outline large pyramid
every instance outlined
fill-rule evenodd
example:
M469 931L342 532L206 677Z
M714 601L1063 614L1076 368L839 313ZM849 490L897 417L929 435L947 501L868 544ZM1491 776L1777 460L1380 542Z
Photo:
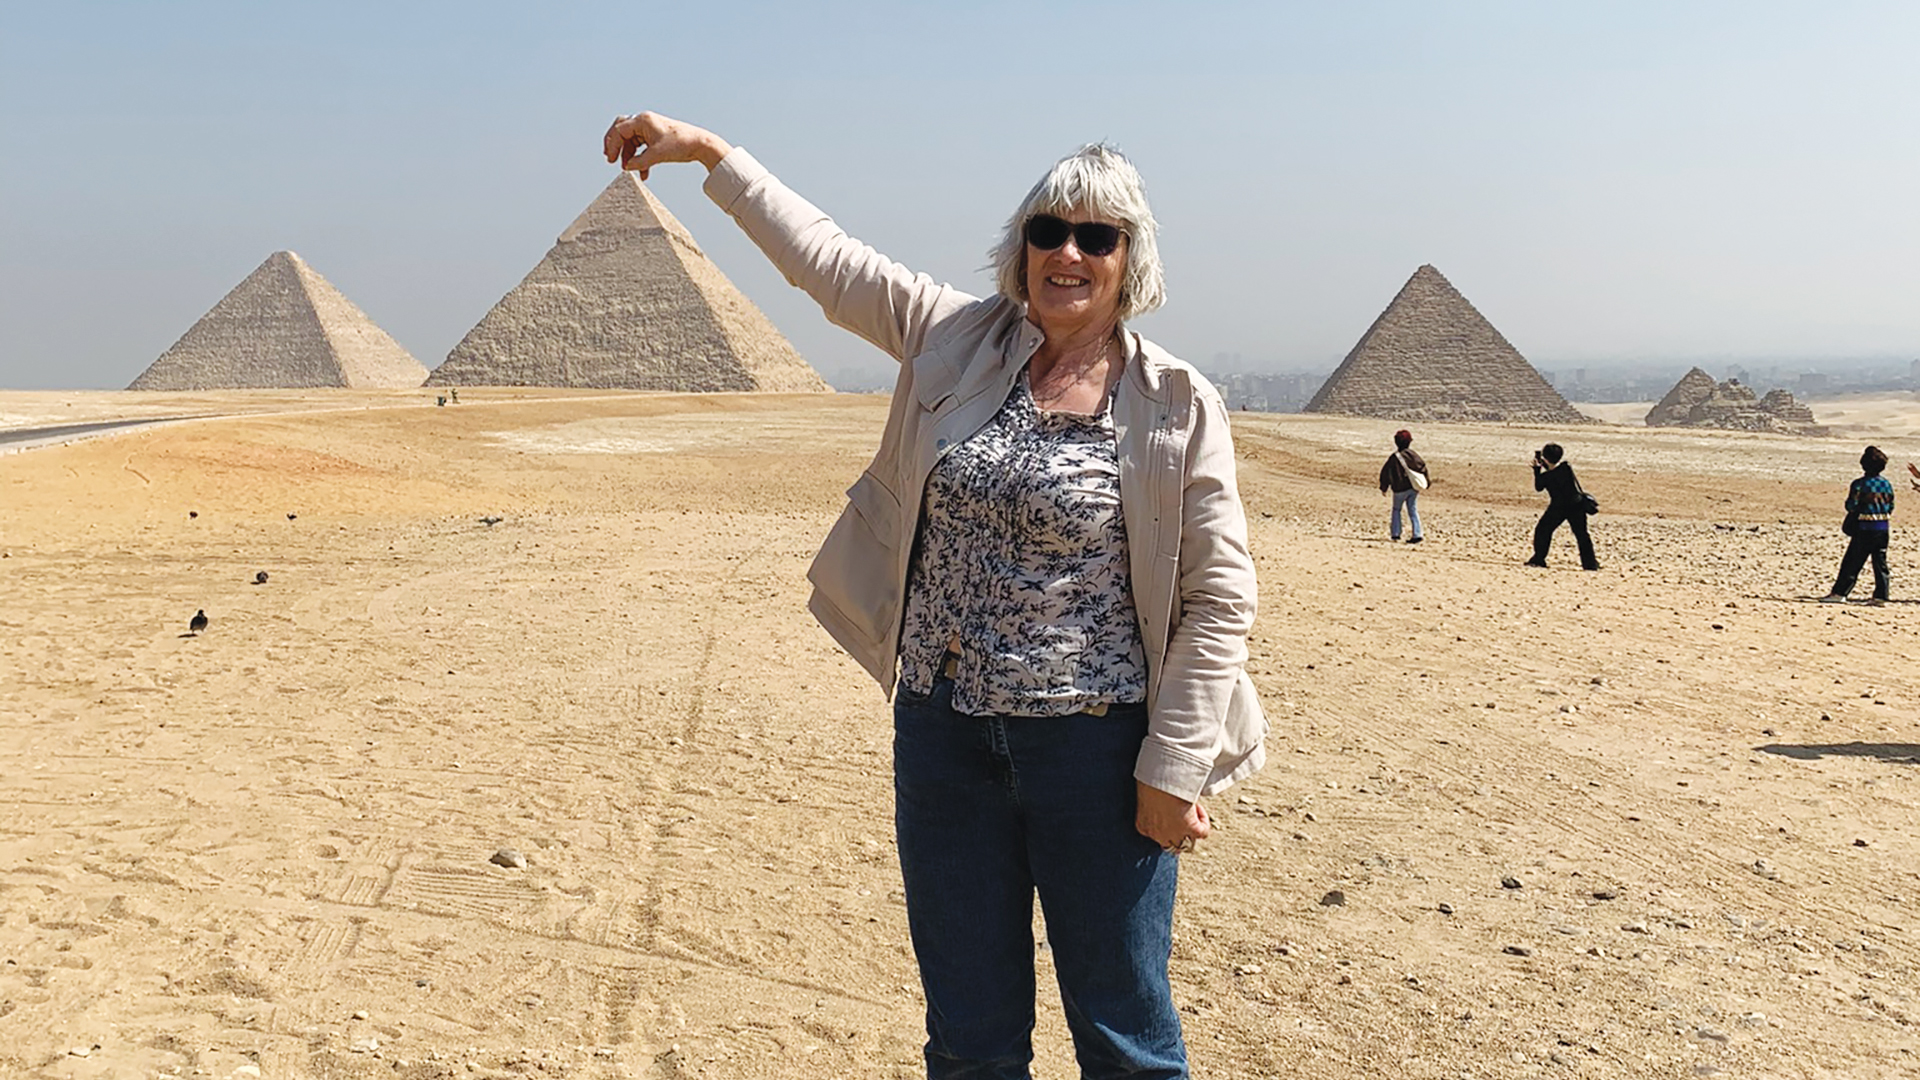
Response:
M201 390L235 388L298 388L319 387L408 388L421 386L427 370L316 271L290 251L275 252L213 307L129 386L134 390Z
M1424 421L1586 423L1592 420L1575 410L1475 308L1430 264L1416 271L1307 405L1305 411Z
M823 391L831 389L769 321L707 258L686 230L631 172L622 172L567 229L533 271L491 309L429 377L429 384L562 386L677 391Z

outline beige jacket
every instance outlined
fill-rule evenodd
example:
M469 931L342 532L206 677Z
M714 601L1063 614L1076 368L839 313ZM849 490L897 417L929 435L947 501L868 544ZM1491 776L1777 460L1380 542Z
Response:
M903 363L876 458L848 491L849 501L812 564L810 609L829 633L891 694L895 680L907 577L926 479L942 453L978 432L1000 408L1043 337L1017 301L1001 296L981 300L907 270L844 233L828 216L783 185L744 150L736 148L710 174L707 196L732 216L789 281L817 300L831 321L856 333ZM1256 603L1256 588L1225 405L1212 386L1188 365L1128 331L1126 370L1113 405L1132 585L1149 672L1149 731L1135 764L1138 781L1189 800L1223 789L1262 766L1267 722L1244 667Z

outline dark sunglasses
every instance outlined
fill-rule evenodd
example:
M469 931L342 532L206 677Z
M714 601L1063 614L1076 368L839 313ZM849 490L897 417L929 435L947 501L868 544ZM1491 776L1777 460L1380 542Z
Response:
M1094 222L1071 223L1054 215L1040 214L1027 219L1024 231L1025 241L1037 250L1050 251L1061 248L1071 236L1080 252L1091 257L1102 257L1110 254L1117 248L1124 233L1119 227L1109 224Z

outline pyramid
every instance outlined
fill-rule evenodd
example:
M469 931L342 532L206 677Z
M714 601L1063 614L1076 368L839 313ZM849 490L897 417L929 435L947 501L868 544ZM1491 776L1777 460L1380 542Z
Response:
M1714 394L1717 385L1712 377L1696 365L1690 369L1645 417L1645 424L1650 427L1686 425L1693 407L1706 401Z
M685 229L631 172L623 172L575 219L540 263L475 325L428 379L429 385L519 385L610 388L689 392L732 391L828 391L829 387L770 322L709 260Z
M200 390L238 388L300 388L318 387L417 388L426 376L426 369L293 251L273 253L209 311L129 385L132 390Z
M1511 422L1558 424L1593 422L1568 404L1503 336L1430 264L1416 271L1307 405L1305 411L1416 421Z

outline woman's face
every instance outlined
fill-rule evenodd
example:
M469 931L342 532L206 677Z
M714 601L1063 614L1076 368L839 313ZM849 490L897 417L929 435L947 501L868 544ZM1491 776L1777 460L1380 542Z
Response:
M1121 286L1125 275L1128 239L1123 232L1116 247L1104 255L1091 255L1081 249L1078 238L1070 234L1061 246L1048 250L1036 247L1030 238L1026 243L1026 276L1030 318L1044 330L1061 330L1116 321L1120 305ZM1077 209L1052 215L1068 223L1100 222L1121 229L1120 223L1105 220Z

